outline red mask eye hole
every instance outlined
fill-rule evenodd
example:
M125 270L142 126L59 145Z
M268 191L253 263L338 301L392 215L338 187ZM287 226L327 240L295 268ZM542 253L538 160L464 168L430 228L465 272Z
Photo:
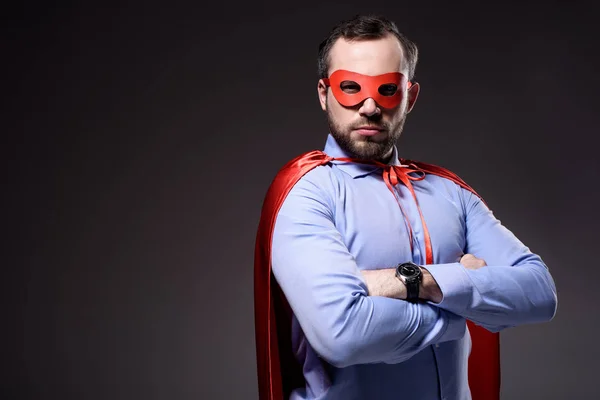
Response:
M340 89L345 93L349 94L353 94L358 93L361 89L361 87L357 82L353 81L345 80L347 81L342 81L340 84Z
M386 96L393 96L396 92L398 89L397 85L390 83L388 84L384 84L380 86L379 85L378 91L381 95Z

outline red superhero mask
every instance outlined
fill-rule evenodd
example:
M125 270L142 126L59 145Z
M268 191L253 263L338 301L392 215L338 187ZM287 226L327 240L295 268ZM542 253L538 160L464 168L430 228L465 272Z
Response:
M375 76L371 76L345 70L336 70L329 77L322 79L326 86L330 86L333 94L339 103L347 107L354 106L362 102L367 98L371 98L383 108L394 108L400 104L404 96L405 91L412 85L404 75L398 72L393 72Z

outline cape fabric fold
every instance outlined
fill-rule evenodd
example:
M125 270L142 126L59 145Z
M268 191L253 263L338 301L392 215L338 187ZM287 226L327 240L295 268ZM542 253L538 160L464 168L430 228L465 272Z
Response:
M314 168L332 161L333 157L327 156L323 151L312 151L301 155L290 161L278 172L268 190L264 201L256 239L254 267L254 287L255 331L259 400L287 400L292 390L305 385L301 366L294 357L291 344L291 324L292 312L284 295L271 272L271 248L273 232L277 215L282 204L289 192L302 176ZM467 320L467 324L472 340L472 349L469 358L468 377L472 400L498 400L500 391L500 365L499 336ZM426 173L437 175L452 181L481 198L476 192L454 173L442 167L410 160L400 159L403 165L413 164Z

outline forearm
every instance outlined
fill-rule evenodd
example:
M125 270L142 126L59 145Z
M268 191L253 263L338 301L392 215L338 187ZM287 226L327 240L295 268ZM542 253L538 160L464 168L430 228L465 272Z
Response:
M363 270L361 272L367 284L368 292L370 296L379 296L403 300L407 299L407 289L404 283L396 277L396 268L387 268L389 269ZM422 272L422 278L419 287L419 299L436 303L440 302L443 298L442 293L437 283L429 271L425 267L420 267Z
M516 236L500 223L489 209L478 197L462 189L466 223L466 241L465 252L485 261L485 265L477 269L467 268L460 263L426 265L444 296L437 306L462 316L493 331L498 331L504 328L518 325L548 321L554 317L557 304L556 288L548 269L539 256L531 252Z
M556 310L556 291L554 283L547 269L533 256L531 262L525 262L517 266L486 266L476 270L470 270L458 263L427 266L443 293L443 298L436 306L462 316L492 331L498 331L505 328L525 324L549 321L553 316Z
M351 300L350 304L344 305L341 309L323 308L319 316L307 317L307 313L297 313L305 318L298 317L309 342L318 353L331 364L341 367L357 364L378 363L396 363L403 362L430 345L463 338L467 324L465 319L454 314L427 304L413 304L404 301L374 296L357 296Z
M424 301L470 320L492 331L497 331L510 326L546 321L554 315L556 300L553 283L545 267L538 264L542 261L532 254L530 262L514 267L492 267L486 266L476 269L470 269L459 263L454 264L430 265L421 268L423 274L419 291L419 298ZM371 296L381 296L399 299L406 299L406 287L395 275L395 269L382 269L371 271L363 271Z

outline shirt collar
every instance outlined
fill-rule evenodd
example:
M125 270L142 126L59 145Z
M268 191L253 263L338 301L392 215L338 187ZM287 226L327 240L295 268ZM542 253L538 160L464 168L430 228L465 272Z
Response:
M334 160L331 162L337 166L340 169L354 178L365 176L379 169L379 167L371 165L358 163L353 163ZM325 145L324 152L329 156L337 158L348 157L352 157L343 150L332 135L328 134L327 140ZM392 165L401 166L398 156L397 148L394 144L392 155L387 165Z

